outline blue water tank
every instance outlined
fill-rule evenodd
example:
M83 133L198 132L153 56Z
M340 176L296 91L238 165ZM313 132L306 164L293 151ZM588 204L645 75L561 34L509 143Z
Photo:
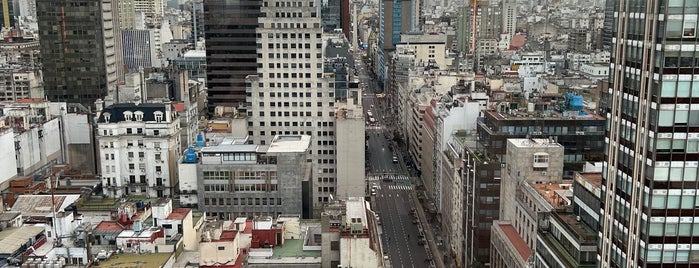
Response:
M196 139L195 146L199 148L206 146L204 138L202 134L198 134Z
M184 161L186 163L196 163L197 161L197 156L195 151L193 147L189 147L186 153L185 152Z
M136 203L136 205L138 209L142 209L144 206L144 202L142 200L138 200Z
M566 101L568 105L567 109L569 110L580 111L583 109L583 97L579 95L576 95L572 93L568 93L567 95L566 93Z

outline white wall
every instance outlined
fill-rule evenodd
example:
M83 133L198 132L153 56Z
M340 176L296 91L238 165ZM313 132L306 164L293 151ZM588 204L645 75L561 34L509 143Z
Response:
M70 113L65 116L64 123L65 123L66 139L67 144L90 144L90 128L88 123L86 114L78 114Z
M477 102L467 102L461 107L456 107L452 108L448 117L444 118L444 131L442 132L441 145L441 149L446 148L447 143L450 137L455 131L460 130L467 130L476 131L477 121L480 111L480 104Z
M340 252L341 256L340 265L343 267L378 267L379 264L378 259L378 254L369 247L369 238L353 238L341 238L340 245Z
M360 197L365 195L365 171L364 166L365 148L364 144L365 128L363 118L346 118L344 119L337 119L336 124L336 134L337 146L336 150L337 162L337 186L336 193L339 198L352 197Z
M14 149L14 134L11 129L0 134L0 148L4 148L0 152L0 159L3 159L0 162L0 184L1 184L16 176L17 174L17 162L11 160L16 158L16 153Z
M198 204L198 199L196 193L190 194L185 194L185 191L197 191L197 164L191 163L182 163L181 160L178 165L178 169L180 194L180 201L182 205L189 204Z

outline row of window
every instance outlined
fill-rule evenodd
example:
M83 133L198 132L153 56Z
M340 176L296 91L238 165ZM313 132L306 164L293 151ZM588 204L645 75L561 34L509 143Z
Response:
M649 263L699 263L699 250L648 250L646 262ZM643 253L640 254L643 256ZM643 250L643 248L640 249Z
M273 97L287 98L291 97L295 98L300 97L311 98L311 92L269 92L269 97L275 98ZM323 92L317 92L316 95L319 99L323 97ZM259 92L257 97L264 98L265 96L264 92ZM332 92L328 92L328 97L333 98L335 94ZM317 83L318 88L322 88L322 83ZM264 87L264 83L260 83L258 87ZM288 83L283 83L284 87L289 87ZM275 83L269 83L270 87L274 87L273 84ZM334 86L331 82L329 88ZM282 87L279 83L277 87Z
M231 179L238 180L265 180L270 179L272 180L277 179L277 171L227 171L203 171L203 177L205 181L220 180L227 180Z
M699 198L695 195L673 195L653 194L651 197L651 203L650 205L652 209L694 209L695 207L699 207ZM644 206L648 206L648 195L646 195L644 199Z
M212 206L221 205L263 205L265 206L270 205L275 206L273 205L282 206L282 198L204 198L204 205L214 205Z
M268 58L271 59L302 59L310 59L312 58L311 53L268 53ZM316 59L322 59L322 53L316 53ZM262 54L258 52L258 58L262 58Z
M298 48L299 49L311 49L311 44L309 43L298 43L300 44L292 43L268 43L268 49L290 49L288 48L294 49ZM315 48L322 48L322 43L317 43ZM258 48L261 48L262 44L258 44ZM272 62L269 64L273 66ZM302 68L301 64L298 65ZM273 68L275 67L271 67L269 68ZM310 65L309 67L306 68L310 68Z
M699 236L699 223L691 223L693 222L685 223L679 223L675 222L671 223L669 222L665 223L661 222L651 222L649 227L649 235L652 236L673 236L671 237L680 236L686 237L693 236Z
M272 111L268 113L273 117L278 116L282 117L295 116L303 116L310 117L312 116L312 112L308 111L303 112L287 112L289 111L281 112ZM265 111L261 111L257 114L261 117L265 117ZM319 118L323 116L322 111L318 111L316 114ZM331 111L329 113L328 111L328 116L333 117L335 112ZM249 112L249 116L252 116L252 112Z
M315 106L312 106L312 102L269 102L269 106L272 107L313 107ZM324 107L322 102L317 102L315 107ZM258 103L259 107L265 107L265 103L264 102L260 102ZM328 102L328 106L330 107L334 107L334 102Z
M278 33L269 33L268 32L267 37L271 39L277 38L275 39L284 38L282 39L292 38L301 38L308 39L312 38L310 33L304 33L303 36L300 32L299 34L293 33L280 33L276 32ZM322 34L317 32L316 36L317 40L322 38ZM300 28L307 28L304 22L303 26L305 27L297 27Z

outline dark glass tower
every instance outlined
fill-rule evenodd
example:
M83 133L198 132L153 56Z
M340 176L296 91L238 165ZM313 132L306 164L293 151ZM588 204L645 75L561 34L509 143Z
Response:
M107 72L105 62L105 41L103 33L102 0L36 0L41 57L45 93L50 101L63 101L71 103L80 103L89 108L96 99L106 95L108 89Z
M258 17L265 15L259 13L262 1L256 0L206 0L204 4L204 13L207 71L208 103L209 112L213 110L216 105L236 107L245 103L246 95L246 87L245 80L246 76L257 74L257 62L256 29L258 25Z
M601 198L599 251L600 267L699 267L699 174L699 66L696 28L699 11L699 0L618 0L616 4L617 15L613 29L609 91L611 98L607 112L607 149L605 157Z

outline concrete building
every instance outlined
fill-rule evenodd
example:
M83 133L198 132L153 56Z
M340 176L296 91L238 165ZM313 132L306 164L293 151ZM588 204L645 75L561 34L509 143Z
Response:
M465 130L457 130L448 139L448 146L444 154L445 170L449 167L454 169L452 184L444 183L445 189L442 199L451 204L452 211L442 211L442 224L445 234L449 234L445 244L451 247L453 251L453 260L465 267L483 265L490 262L490 249L491 231L494 220L499 218L500 193L500 183L502 179L500 163L489 158L484 152L484 148L480 147L475 133ZM454 219L460 219L461 227L448 225L456 225ZM450 152L452 156L447 158L446 152ZM462 230L463 234L456 232L458 228ZM460 247L464 247L462 251L458 251ZM459 195L463 198L456 200ZM451 214L451 218L444 217ZM463 245L458 243L463 240ZM464 215L456 214L460 212Z
M99 111L96 119L98 148L103 187L106 195L112 197L119 197L129 195L142 195L154 197L173 196L178 178L175 163L181 154L180 147L181 139L179 117L169 102L157 104L135 104L129 103L115 104L102 109L103 103L99 100L96 105Z
M241 235L237 229L231 228L236 226L229 221L219 221L206 222L198 232L201 233L199 249L200 257L199 267L217 267L223 265L229 265L229 267L235 267L234 264L239 261L241 251L240 240Z
M15 101L28 98L43 98L43 88L38 70L9 68L0 69L0 101Z
M351 197L345 200L329 204L325 206L321 215L322 241L322 267L384 267L383 251L381 249L380 237L376 220L376 213L368 207L368 203L361 198Z
M349 104L345 103L341 103L339 108L336 113L336 117L337 179L336 197L341 198L364 196L366 187L364 161L366 147L364 145L365 139L359 137L365 137L365 121L361 107L357 105L352 105L352 100L350 99ZM331 183L328 183L329 186L321 186L324 187L333 187Z
M311 194L316 216L320 211L320 204L330 201L330 195L336 195L336 185L328 186L321 184L326 181L333 184L337 179L336 153L342 153L336 150L337 138L335 120L337 107L333 74L324 73L323 45L327 45L322 39L321 19L318 15L320 8L312 3L304 3L300 6L285 6L284 10L293 14L301 13L300 17L290 17L278 11L277 5L284 6L288 2L274 1L267 6L262 6L261 11L270 15L266 17L260 17L257 32L257 42L260 46L257 51L259 66L255 75L250 75L246 81L248 85L247 114L249 122L248 133L254 144L264 145L269 144L276 135L311 135L310 151L314 170L312 180L313 190ZM288 40L303 40L303 46L293 42L288 44Z
M310 146L311 137L306 135L279 135L273 139L271 144L265 145L246 144L244 140L225 139L216 146L204 147L199 150L200 159L192 152L187 152L181 160L179 166L182 178L181 195L196 195L199 209L214 217L221 219L233 219L237 217L245 217L262 215L275 217L282 214L297 214L309 219L310 211L310 180L311 175ZM186 202L191 205L189 197L185 197Z
M527 108L512 108L512 102L502 102L493 110L484 111L484 118L478 122L478 133L481 146L487 149L487 154L492 158L505 164L510 157L506 155L506 149L507 139L528 137L541 138L553 137L565 147L564 164L564 177L573 179L573 172L580 171L587 161L600 161L603 156L604 119L590 111L582 112L572 109L564 100L557 97L557 104L533 103L527 104ZM574 109L582 110L582 106Z

